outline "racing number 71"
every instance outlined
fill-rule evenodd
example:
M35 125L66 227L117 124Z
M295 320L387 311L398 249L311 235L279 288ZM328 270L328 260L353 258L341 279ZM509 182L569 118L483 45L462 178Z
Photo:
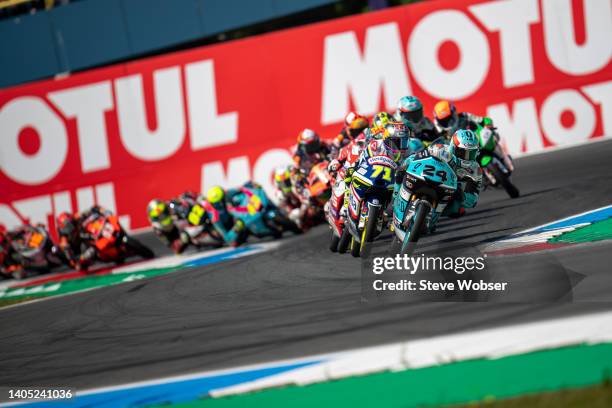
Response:
M383 180L390 182L391 180L391 168L385 166L379 165L375 165L373 166L374 170L371 177L378 178L380 174L384 171L383 178Z

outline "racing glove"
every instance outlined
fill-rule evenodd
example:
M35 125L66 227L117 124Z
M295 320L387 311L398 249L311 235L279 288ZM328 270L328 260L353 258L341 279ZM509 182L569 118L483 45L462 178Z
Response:
M340 167L341 164L340 163L337 159L335 159L331 161L328 166L328 171L332 172L336 172Z
M355 170L354 168L348 168L345 173L345 175L344 182L348 185L352 180L352 176Z

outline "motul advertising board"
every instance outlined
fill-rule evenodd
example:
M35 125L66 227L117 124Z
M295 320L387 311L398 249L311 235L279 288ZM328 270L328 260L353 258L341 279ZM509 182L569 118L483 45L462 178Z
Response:
M252 178L268 186L272 169L290 161L290 147L301 129L309 126L328 138L340 129L344 115L353 109L370 116L381 110L394 111L399 98L412 93L421 98L429 115L437 99L452 99L461 110L492 116L508 149L513 155L582 142L612 134L612 3L608 0L550 0L448 1L442 0L415 4L246 39L98 69L56 80L44 81L0 91L0 222L11 228L25 219L49 224L57 213L84 209L96 202L118 212L132 229L147 226L145 206L152 197L168 198L187 189L199 191L216 184L233 186Z

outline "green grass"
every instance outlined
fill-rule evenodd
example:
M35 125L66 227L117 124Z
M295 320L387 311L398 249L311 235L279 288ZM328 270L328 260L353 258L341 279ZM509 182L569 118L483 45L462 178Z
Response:
M453 408L539 408L563 407L564 408L607 408L612 407L612 384L609 382L605 382L599 385L590 387L575 389L567 389L554 392L540 393L502 400L497 400L491 399L464 405L452 405Z

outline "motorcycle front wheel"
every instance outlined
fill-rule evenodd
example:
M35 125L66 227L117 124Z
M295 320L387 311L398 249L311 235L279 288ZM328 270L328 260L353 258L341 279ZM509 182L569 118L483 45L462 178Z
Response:
M155 255L153 251L139 241L131 237L126 235L125 239L125 243L126 247L130 249L135 254L145 259L151 259L155 257Z
M417 204L413 218L402 243L401 252L402 256L406 254L411 255L415 248L428 214L431 209L431 205L428 201L421 200Z
M359 254L360 256L364 254L366 249L370 242L372 242L376 234L378 218L382 207L375 206L371 206L368 212L368 218L364 229L362 235Z

